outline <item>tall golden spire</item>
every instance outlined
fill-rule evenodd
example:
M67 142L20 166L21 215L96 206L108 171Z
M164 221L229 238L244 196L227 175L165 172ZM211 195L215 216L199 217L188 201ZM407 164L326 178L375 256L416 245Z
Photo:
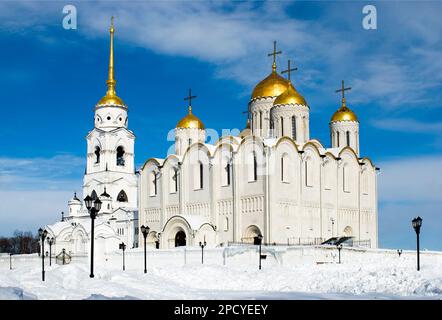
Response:
M114 22L114 18L112 15L111 19L111 23L109 31L110 33L110 52L109 61L108 74L108 78L106 82L108 88L105 96L99 101L97 105L112 105L125 106L125 105L121 98L118 97L115 90L116 82L114 75L114 34L115 30L113 20Z

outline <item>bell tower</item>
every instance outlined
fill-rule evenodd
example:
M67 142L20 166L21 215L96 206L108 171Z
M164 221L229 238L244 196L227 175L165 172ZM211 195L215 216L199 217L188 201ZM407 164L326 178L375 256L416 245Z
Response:
M114 72L114 36L115 30L112 17L110 29L110 49L107 85L107 92L95 106L94 127L89 133L86 138L87 142L87 162L83 188L83 196L94 194L100 194L107 193L112 201L111 207L115 209L121 207L137 208L137 178L135 174L134 159L134 149L135 135L128 128L128 108L121 98L116 95L116 82Z

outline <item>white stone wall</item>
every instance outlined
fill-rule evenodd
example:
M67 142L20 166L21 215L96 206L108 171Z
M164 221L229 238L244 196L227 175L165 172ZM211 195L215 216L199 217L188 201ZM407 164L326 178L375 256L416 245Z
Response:
M377 246L377 210L376 169L368 158L360 159L350 147L339 150L325 149L317 140L311 140L301 146L288 137L263 141L257 136L248 136L241 140L233 137L223 137L212 147L200 143L194 144L180 157L171 154L165 159L152 159L147 161L140 172L140 224L147 224L159 238L166 237L160 244L173 247L174 232L185 231L188 245L196 244L205 237L211 247L231 241L252 241L252 237L260 233L264 236L264 241L272 243L295 243L299 241L323 241L334 236L354 236L356 240L370 240L372 248ZM169 173L172 166L179 166L179 192L171 192ZM160 173L157 195L149 195L149 177L154 170ZM203 164L203 189L195 188L195 181L199 181L199 163ZM230 184L226 185L225 166L230 163ZM253 154L255 154L257 167L255 181L253 169Z

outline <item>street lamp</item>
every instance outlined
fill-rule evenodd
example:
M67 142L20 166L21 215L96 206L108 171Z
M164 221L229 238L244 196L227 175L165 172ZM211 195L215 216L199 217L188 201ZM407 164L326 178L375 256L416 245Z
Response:
M422 218L418 217L413 219L412 221L412 225L416 233L417 237L417 269L419 272L420 268L420 250L419 241L420 229L422 225Z
M12 257L13 253L11 252L9 253L10 259L10 270L12 270Z
M45 239L47 236L47 230L43 230L41 227L38 231L38 233L41 243L42 248L41 249L42 255L41 253L42 261L42 281L45 281L45 277L44 262L44 243Z
M204 248L206 245L207 244L205 240L203 241L205 242L201 242L200 240L199 245L200 246L202 251L201 255L202 253L201 259L202 265L204 260L203 259L204 252Z
M261 261L262 259L266 259L266 255L262 255L261 252L261 248L263 236L261 235L257 235L259 236L254 237L254 243L259 245L259 270L261 270Z
M125 246L124 242L123 242L119 244L119 249L121 249L123 253L123 271L125 271L125 254L126 244Z
M146 243L147 235L148 235L150 228L147 226L142 225L140 228L141 231L143 235L144 239L144 273L147 273L147 260Z
M397 249L398 256L400 257L403 251L402 249Z
M341 251L343 247L343 246L344 245L341 244L337 245L337 247L339 255L339 264L341 264Z
M84 200L86 207L87 208L90 215L91 221L91 255L90 274L90 278L94 278L93 270L94 258L94 221L97 216L98 212L100 211L102 202L97 198L94 202L94 199L88 195Z
M51 261L52 253L51 249L53 244L55 243L55 239L52 237L47 239L50 249L49 247L49 253L50 267L51 265Z

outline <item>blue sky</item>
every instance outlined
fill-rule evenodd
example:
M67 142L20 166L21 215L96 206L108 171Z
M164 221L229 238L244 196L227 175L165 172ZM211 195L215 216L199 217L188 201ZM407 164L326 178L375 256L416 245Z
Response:
M276 39L283 54L278 57L279 71L291 58L299 69L291 78L310 105L311 136L329 146L328 120L339 105L339 96L334 92L343 78L353 88L347 95L348 104L358 115L361 125L361 155L370 157L382 170L379 180L379 221L380 243L383 247L414 248L414 235L410 221L416 215L423 217L422 244L424 248L442 250L442 183L440 167L442 163L442 22L438 15L442 8L440 2L369 2L377 7L377 30L362 29L362 9L366 2L324 1L276 1L230 2L222 1L110 2L72 2L78 9L78 29L65 31L62 26L64 1L39 1L17 2L1 1L0 6L0 92L2 104L3 122L0 128L0 235L9 235L16 229L35 229L58 218L74 190L80 191L85 162L85 135L93 127L93 107L104 94L108 59L108 33L109 17L114 14L116 29L116 67L117 91L129 107L129 127L136 135L136 162L138 166L150 157L164 157L171 142L166 139L168 132L187 111L183 98L190 86L198 97L193 104L195 114L209 127L217 130L243 128L248 100L254 86L270 72L271 61L266 54L272 50L272 41Z

